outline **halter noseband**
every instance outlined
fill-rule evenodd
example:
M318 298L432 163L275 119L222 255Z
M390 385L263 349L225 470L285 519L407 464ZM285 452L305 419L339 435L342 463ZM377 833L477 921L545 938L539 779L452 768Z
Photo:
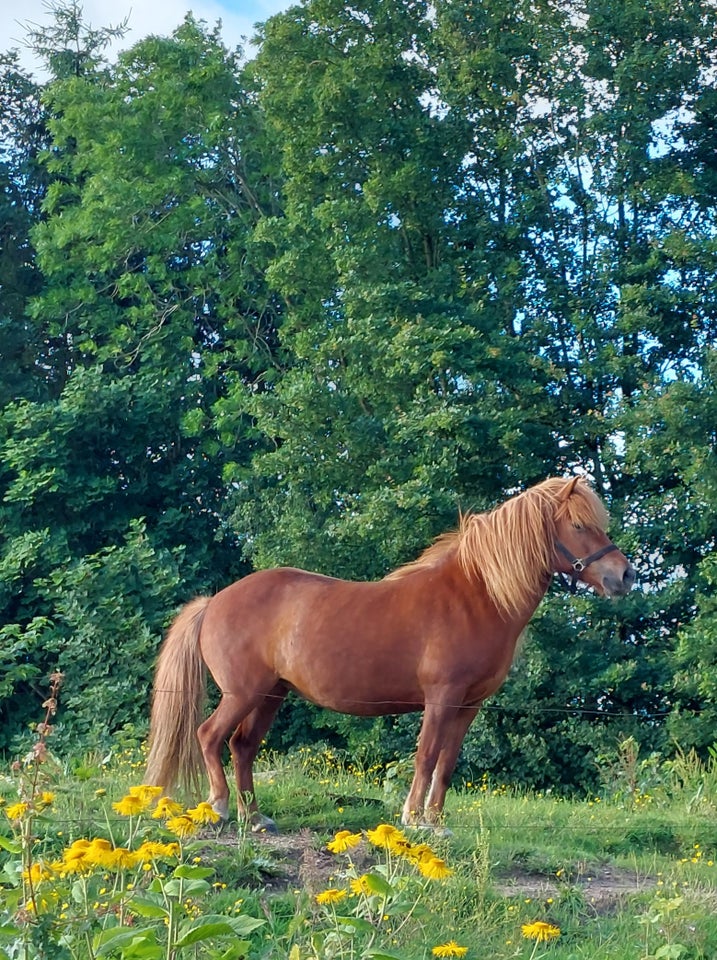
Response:
M617 551L618 547L614 544L610 543L586 558L576 558L561 542L556 540L556 547L569 561L573 571L569 585L566 586L572 594L576 593L578 579L580 574L590 565L612 551ZM564 576L559 570L558 575L564 584L566 583Z

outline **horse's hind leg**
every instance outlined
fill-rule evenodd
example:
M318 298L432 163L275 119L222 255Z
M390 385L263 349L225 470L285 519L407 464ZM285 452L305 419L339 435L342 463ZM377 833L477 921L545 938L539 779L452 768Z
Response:
M222 697L218 706L208 719L203 722L196 733L201 747L210 787L208 801L219 815L226 820L229 814L229 790L222 763L222 751L225 740L251 710L255 703L239 700L235 695L226 693Z
M262 740L266 734L287 694L287 688L282 684L277 684L272 690L265 694L253 711L247 715L234 732L229 742L236 777L238 818L243 818L252 823L254 831L266 830L272 832L276 830L276 825L273 820L260 814L255 795L253 775L253 765Z

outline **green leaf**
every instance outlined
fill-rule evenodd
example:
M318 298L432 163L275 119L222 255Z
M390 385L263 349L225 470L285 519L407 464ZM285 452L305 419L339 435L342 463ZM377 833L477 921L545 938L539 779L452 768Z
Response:
M372 893L381 895L385 897L393 894L394 890L390 883L382 877L373 873L364 875L363 879L366 885Z
M204 920L197 923L176 941L175 947L182 948L198 942L216 937L229 936L234 934L231 924L225 920L214 922L207 922Z
M666 944L662 946L655 951L655 958L659 958L659 960L679 960L688 949L683 945L678 943L674 943L672 944Z
M188 879L204 879L211 876L216 872L213 868L180 864L173 872L173 877Z
M0 848L12 854L16 855L21 853L22 847L20 843L11 838L0 836Z
M9 861L4 864L2 872L9 880L13 886L19 884L22 873L22 864L20 860L15 861Z
M125 948L143 947L156 945L156 936L154 930L150 929L138 930L134 928L118 927L103 931L95 937L93 943L96 957L102 957L119 950L125 952Z
M375 933L375 927L368 921L362 918L356 917L337 916L336 920L341 926L359 933Z
M251 947L251 942L244 940L237 940L221 952L216 954L216 960L244 960L247 956Z
M385 911L386 915L391 916L406 916L409 912L415 917L425 917L431 915L431 911L428 907L421 903L416 903L410 900L398 900L392 902L386 906Z
M210 887L209 883L204 880L188 880L172 879L163 884L166 895L170 897L184 897L199 896L204 894L209 891Z
M161 904L154 900L138 897L133 897L128 907L132 912L146 918L158 918L168 916L168 910Z
M207 915L183 926L176 947L183 947L215 937L228 936L234 936L245 937L256 929L265 924L264 920L245 916L233 917L228 917L220 915Z

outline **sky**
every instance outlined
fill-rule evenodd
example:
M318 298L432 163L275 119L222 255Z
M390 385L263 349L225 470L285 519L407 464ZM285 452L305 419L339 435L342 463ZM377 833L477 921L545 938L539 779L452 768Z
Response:
M228 47L245 46L244 38L252 37L254 24L264 20L290 5L290 0L84 0L80 0L84 18L93 28L115 26L128 16L128 31L123 40L119 42L117 49L127 48L149 34L169 35L182 21L186 13L190 10L197 19L205 20L212 28L218 20L222 21L222 37ZM41 67L24 46L25 23L42 24L51 22L48 0L0 0L0 53L14 47L20 51L22 65L39 79L42 75Z

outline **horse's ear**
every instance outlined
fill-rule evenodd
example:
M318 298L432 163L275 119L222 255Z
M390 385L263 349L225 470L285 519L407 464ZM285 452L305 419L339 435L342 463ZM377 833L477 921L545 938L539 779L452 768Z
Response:
M562 498L566 500L570 498L573 494L577 485L580 481L580 476L575 476L566 481L564 488L562 492Z

